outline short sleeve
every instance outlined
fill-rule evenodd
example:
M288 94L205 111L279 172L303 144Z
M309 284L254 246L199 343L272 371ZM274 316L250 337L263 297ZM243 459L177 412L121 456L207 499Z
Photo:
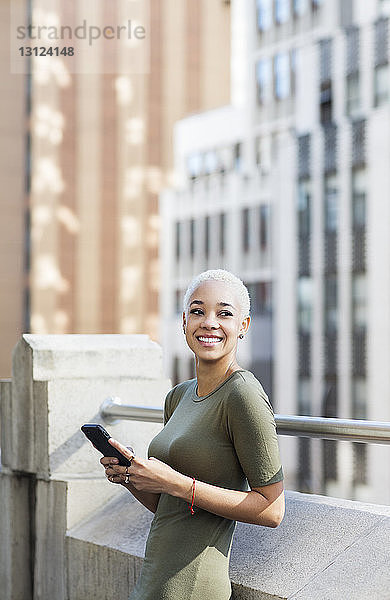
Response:
M185 389L188 382L182 382L184 383L178 384L169 391L165 399L164 404L163 425L164 423L164 427L168 421L179 403Z
M164 425L165 426L170 417L172 413L171 402L172 400L173 390L171 389L166 396L164 403L163 423Z
M283 480L283 473L280 458L275 421L272 408L266 395L259 384L258 387L242 380L232 387L227 399L228 421L229 434L241 466L251 488L264 486Z

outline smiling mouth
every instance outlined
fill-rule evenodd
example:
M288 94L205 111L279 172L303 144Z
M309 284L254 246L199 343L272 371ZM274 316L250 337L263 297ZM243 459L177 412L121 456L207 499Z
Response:
M217 337L213 336L197 336L197 340L203 345L208 345L206 346L213 345L214 345L222 341L222 338Z

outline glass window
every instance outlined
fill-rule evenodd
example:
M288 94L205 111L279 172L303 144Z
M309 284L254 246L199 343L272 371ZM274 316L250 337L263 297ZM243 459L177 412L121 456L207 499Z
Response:
M204 161L205 171L208 175L217 171L219 165L218 156L215 150L211 150L211 151L206 152L204 156Z
M297 291L298 297L298 332L311 334L312 326L312 309L313 301L312 296L313 292L312 287L312 279L309 277L300 277L298 280L298 287Z
M309 237L311 232L311 181L309 180L299 181L298 188L298 235L300 236Z
M325 328L327 333L336 333L338 329L338 307L337 303L338 297L338 284L336 275L328 275L325 279Z
M353 276L352 283L352 323L354 331L365 331L367 323L367 279L365 274L358 274Z
M352 176L352 203L353 223L354 227L366 227L366 171L363 169L353 171Z
M312 396L311 385L311 380L307 378L301 378L298 382L298 414L301 415L309 416L312 414L311 407L311 400Z
M249 225L250 221L249 214L250 213L249 208L245 208L242 212L242 247L245 253L249 251L250 240L249 237L250 232L249 229Z
M190 256L192 257L194 256L195 248L195 223L193 219L191 219L190 224Z
M192 379L196 377L196 372L195 361L193 357L190 357L188 360L188 379Z
M255 139L255 161L258 166L261 164L262 157L261 146L261 138L262 137L258 136Z
M198 153L193 153L187 157L187 166L188 176L192 178L196 178L201 174L203 166L203 159L202 154Z
M257 99L258 103L262 105L265 104L269 101L271 94L272 77L271 60L268 58L259 60L256 64L256 71L257 93Z
M325 177L325 227L326 231L331 232L337 231L338 221L338 198L337 181L335 175L330 175Z
M346 28L352 26L353 22L353 16L354 0L343 0L337 4L339 4L340 22L341 27Z
M181 224L180 222L176 222L175 241L175 251L176 259L178 260L180 257L180 248L181 228Z
M330 38L324 38L319 41L319 45L320 71L320 82L323 83L331 80L332 76L332 70L333 48L333 40Z
M298 445L298 463L297 484L298 486L297 491L306 493L310 493L313 491L312 480L312 446L310 438L299 437L297 441Z
M226 214L222 213L220 214L219 223L219 248L221 255L224 255L225 251L226 228Z
M258 283L256 287L256 296L260 314L272 314L272 282L267 281L267 282L263 281Z
M303 15L307 12L308 6L308 0L294 0L293 7L294 5L294 14L298 16L302 16Z
M221 167L223 170L228 171L232 169L233 167L233 150L231 146L226 146L228 147L221 148L219 152Z
M363 420L367 418L367 389L366 380L363 378L355 378L352 382L352 418L357 419L363 419Z
M367 444L361 443L353 443L353 483L356 485L366 485L368 481L367 472L368 468L367 451Z
M297 62L297 49L293 48L290 53L290 73L291 81L290 86L291 90L291 94L294 95L296 91L296 84Z
M272 10L272 0L257 0L257 25L260 32L263 32L271 28L273 19Z
M346 81L346 114L350 116L355 116L358 112L360 108L360 77L358 71L347 76Z
M390 0L379 0L379 13L382 15L386 16L390 16Z
M282 53L275 56L274 62L275 80L275 97L280 100L287 98L290 94L291 85L290 60L289 53Z
M269 244L270 220L270 205L261 205L259 211L259 225L260 243L260 247L263 252L268 248Z
M241 168L242 151L242 147L241 143L236 143L234 146L234 166L235 170L239 171Z
M338 449L337 442L333 440L322 440L323 454L323 479L325 484L329 481L337 481L338 477Z
M261 171L263 175L268 173L271 167L272 161L272 139L270 135L264 136L256 138L256 160L258 165L261 166Z
M352 124L352 164L354 168L363 168L366 162L366 158L367 134L367 124L366 119L357 119Z
M333 100L332 85L329 80L322 83L320 89L320 120L321 124L326 124L331 123L332 119L332 112Z
M375 21L374 26L374 63L376 67L380 65L386 65L389 61L389 19L383 16Z
M378 65L375 69L374 82L374 103L376 107L384 104L388 101L389 97L389 68L388 64Z
M260 282L246 284L249 292L251 304L251 312L252 316L257 315L270 315L272 312L272 282L268 281L262 281Z
M176 356L175 355L173 359L172 372L172 381L173 385L177 385L178 384L180 380L179 371L179 358Z
M298 175L300 179L309 178L311 170L311 134L306 134L304 135L298 136L297 140L298 142Z
M183 295L181 290L179 289L175 291L175 310L176 314L181 314L181 313L183 309Z
M290 16L290 0L275 0L275 20L277 24L284 24L289 20Z
M205 257L207 258L209 257L210 245L210 217L206 215L205 220Z

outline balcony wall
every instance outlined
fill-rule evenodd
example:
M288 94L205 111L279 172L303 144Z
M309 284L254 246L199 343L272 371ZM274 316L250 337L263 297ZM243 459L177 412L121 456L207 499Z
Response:
M0 513L0 583L3 600L84 600L127 599L141 568L147 534L152 515L119 486L110 485L102 474L96 451L84 439L78 428L85 421L100 422L99 407L107 395L118 395L132 404L161 405L170 383L163 377L161 349L145 336L24 336L15 349L13 380L1 383L2 465L0 473L0 494L2 506ZM238 523L232 550L230 569L234 599L267 599L334 600L344 598L379 600L387 597L390 586L390 547L390 507L288 492L286 517L277 530ZM121 422L107 427L117 437L134 445L139 453L145 455L147 443L160 425Z

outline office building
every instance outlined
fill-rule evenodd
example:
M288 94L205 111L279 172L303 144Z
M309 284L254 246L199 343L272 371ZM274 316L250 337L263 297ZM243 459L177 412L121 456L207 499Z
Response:
M165 288L162 307L167 366L175 379L183 379L193 372L192 360L183 343L175 342L174 331L180 335L180 297L192 275L208 268L227 268L241 277L250 287L253 309L253 329L242 345L240 361L262 379L278 413L390 421L390 384L387 365L390 358L390 257L389 238L390 210L386 199L390 192L389 35L389 2L342 1L238 0L232 3L232 105L182 120L176 127L176 164L179 179L174 190L166 191L161 200L163 227L169 233L162 248ZM288 487L346 497L387 502L390 498L390 474L381 467L388 459L388 449L377 445L281 438Z

